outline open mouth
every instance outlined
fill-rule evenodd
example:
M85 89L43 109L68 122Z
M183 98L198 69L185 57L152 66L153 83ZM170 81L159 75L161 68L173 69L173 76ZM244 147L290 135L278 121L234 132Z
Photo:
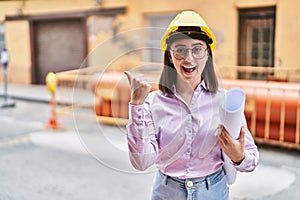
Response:
M191 73L196 70L196 66L186 67L182 66L183 71L187 73Z

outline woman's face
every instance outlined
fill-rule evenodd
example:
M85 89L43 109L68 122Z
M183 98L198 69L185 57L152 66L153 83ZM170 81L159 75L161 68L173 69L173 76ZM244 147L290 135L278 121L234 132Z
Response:
M208 58L207 45L204 41L196 39L192 39L188 38L190 39L180 39L173 42L170 47L170 60L174 65L178 75L184 80L189 81L196 82L194 81L200 82L201 80L201 75L204 68L207 60Z

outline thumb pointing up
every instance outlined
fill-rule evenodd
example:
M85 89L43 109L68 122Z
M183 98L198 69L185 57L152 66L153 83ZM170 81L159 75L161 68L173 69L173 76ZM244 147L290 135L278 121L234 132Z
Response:
M130 85L131 89L131 98L130 102L133 104L138 105L143 104L151 89L151 85L146 81L144 76L143 74L139 74L134 76L128 71L124 71L125 75L126 75Z
M131 85L132 79L132 74L128 71L124 71L125 76L126 75L130 85Z

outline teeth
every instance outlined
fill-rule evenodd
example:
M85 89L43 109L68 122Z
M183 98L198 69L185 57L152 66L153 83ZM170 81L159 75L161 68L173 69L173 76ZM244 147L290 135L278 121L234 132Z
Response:
M190 73L194 71L196 68L196 66L190 66L188 67L182 66L182 69L186 72Z
M183 66L184 68L191 69L195 67L197 66L188 66L190 67Z

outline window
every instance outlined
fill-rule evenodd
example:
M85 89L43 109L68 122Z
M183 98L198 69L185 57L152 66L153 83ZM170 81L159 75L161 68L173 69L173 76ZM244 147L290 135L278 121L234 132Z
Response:
M239 57L238 55L239 60L238 64L244 66L251 66L274 67L274 45L275 23L275 7L269 7L267 8L245 9L239 9ZM251 78L258 79L264 79L263 75L257 74L252 74Z
M160 49L160 42L161 38L166 30L166 29L171 21L176 15L177 14L148 14L150 15L146 15L146 19L150 28L148 30L148 38L146 41L146 47L150 47L149 49L143 52L143 60L146 62L157 62L162 63L163 61L163 57L162 53Z

